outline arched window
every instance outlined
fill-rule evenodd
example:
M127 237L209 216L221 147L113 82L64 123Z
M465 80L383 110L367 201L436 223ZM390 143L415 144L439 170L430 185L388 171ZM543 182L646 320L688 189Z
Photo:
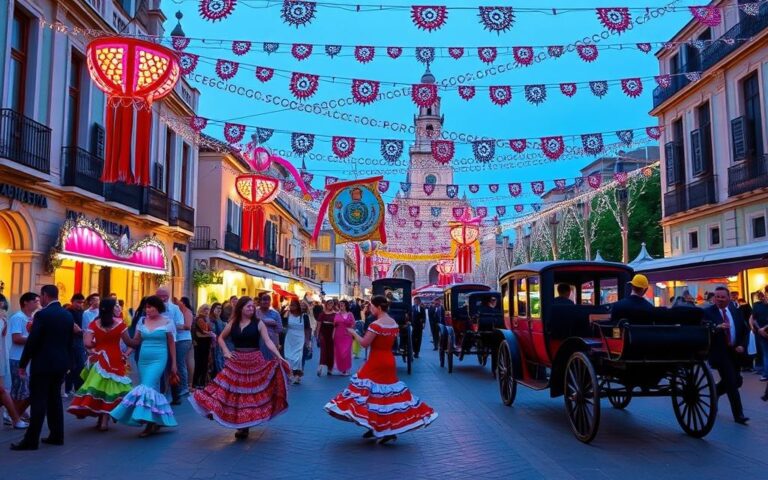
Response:
M430 174L425 177L425 183L428 184L436 184L437 180L436 176L434 174Z
M427 133L427 136L431 137L432 136L434 132L434 128L433 125L429 124L428 124L425 129Z
M427 108L427 115L432 115L432 110L431 108Z

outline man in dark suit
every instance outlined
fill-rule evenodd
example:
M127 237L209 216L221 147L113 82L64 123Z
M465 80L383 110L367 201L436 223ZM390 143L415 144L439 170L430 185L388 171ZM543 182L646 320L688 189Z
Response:
M420 296L414 299L414 304L412 308L411 316L412 320L411 322L412 326L412 338L414 358L419 358L419 354L421 345L426 318L426 311L422 304Z
M647 316L654 311L654 307L644 296L649 287L648 279L643 275L637 273L629 283L631 290L630 295L614 303L611 310L611 321L617 321L625 318L631 322L635 319L642 318Z
M718 395L727 394L731 407L734 419L739 424L746 425L749 418L745 417L739 391L743 381L740 371L739 366L746 349L748 339L746 324L740 311L732 305L727 288L722 286L715 289L714 305L705 308L705 316L714 326L714 333L712 337L709 358L710 364L717 369L721 379L717 386Z
M438 325L445 323L445 317L444 310L442 306L442 302L440 298L434 298L432 307L429 312L429 322L434 346L433 350L437 350L439 342L439 329Z
M571 293L571 286L564 283L559 283L557 287L558 296L554 298L552 304L565 305L574 305L574 302L570 299Z
M62 307L58 299L58 288L53 285L44 285L41 290L40 301L44 308L35 314L30 334L25 345L19 364L19 375L26 375L26 367L31 362L30 390L31 412L30 426L21 442L10 445L12 450L34 450L38 448L38 443L44 420L48 416L49 437L41 439L44 444L63 445L64 438L63 425L63 410L60 389L70 363L70 354L73 342L74 321L71 314Z

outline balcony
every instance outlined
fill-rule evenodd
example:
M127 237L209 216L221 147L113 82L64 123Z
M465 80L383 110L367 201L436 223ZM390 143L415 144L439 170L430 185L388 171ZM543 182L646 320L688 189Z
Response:
M164 192L153 187L145 187L143 190L143 203L140 209L140 213L156 217L156 218L166 220L169 218L169 201L168 197Z
M14 162L46 174L50 172L50 153L51 129L21 114L10 109L0 109L0 158L6 158Z
M670 216L686 210L686 190L682 188L677 188L664 194L664 216Z
M759 14L754 17L745 16L741 21L700 52L700 67L696 69L704 72L738 49L745 43L744 39L748 39L755 36L768 26L768 3L763 3L760 7ZM656 108L685 87L691 82L683 75L679 75L672 78L672 84L666 90L658 87L653 91L653 108ZM688 72L687 67L683 67L682 72Z
M709 175L705 177L690 183L687 187L688 208L691 209L706 205L717 204L716 185L715 176Z
M134 209L137 210L141 210L143 202L143 195L141 187L134 185L130 185L122 183L108 183L104 185L104 197L106 201L116 202Z
M218 249L218 243L216 239L211 239L211 227L207 226L198 226L194 228L194 236L191 241L191 249L196 250L214 250Z
M188 231L193 231L194 227L194 209L180 202L174 200L170 200L170 204L168 218L169 226L176 226L184 229Z
M764 155L756 159L749 159L743 162L733 166L728 169L728 189L729 197L751 192L758 189L768 187L768 155Z
M104 195L104 185L100 178L103 168L104 163L102 159L79 147L62 147L62 155L65 161L65 168L63 182L63 186L75 186L100 196Z

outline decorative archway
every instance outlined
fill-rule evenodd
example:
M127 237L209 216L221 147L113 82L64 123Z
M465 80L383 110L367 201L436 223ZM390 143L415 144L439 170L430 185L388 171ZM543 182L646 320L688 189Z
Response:
M437 265L434 265L430 267L428 274L428 284L431 285L437 285L439 282L439 275L440 275L437 269Z
M410 266L406 264L398 264L393 271L393 278L403 278L411 280L415 285L416 275L414 269Z
M184 294L184 285L183 281L184 277L183 262L177 253L172 257L171 264L171 272L170 285L172 297L181 298Z
M33 222L28 221L29 216L26 211L25 207L17 202L12 207L11 202L6 199L0 199L0 280L3 284L2 294L7 298L11 305L17 305L16 301L24 292L34 289L33 281L36 272L33 272L33 261L38 255L35 251L35 244L37 237Z

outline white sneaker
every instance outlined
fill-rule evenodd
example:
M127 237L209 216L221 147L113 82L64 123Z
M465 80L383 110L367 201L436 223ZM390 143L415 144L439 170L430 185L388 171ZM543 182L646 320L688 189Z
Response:
M12 420L8 415L8 414L4 412L3 415L3 424L9 426L10 426L13 424Z
M20 420L13 425L14 429L26 429L30 426L29 425L28 423L21 420Z

